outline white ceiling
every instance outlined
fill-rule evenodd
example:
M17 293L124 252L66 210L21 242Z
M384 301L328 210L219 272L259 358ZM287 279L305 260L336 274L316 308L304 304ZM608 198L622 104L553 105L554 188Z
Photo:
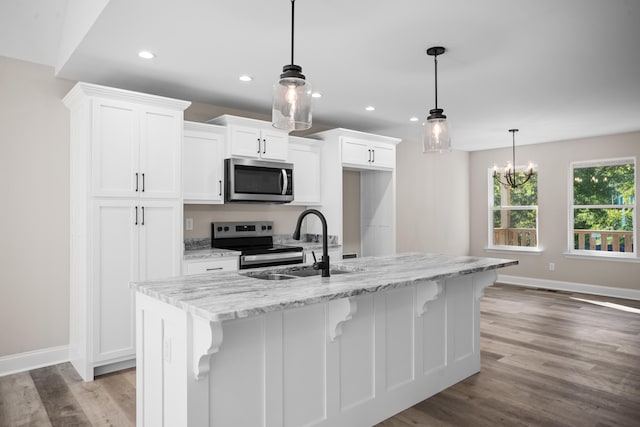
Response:
M296 0L295 61L322 98L313 101L314 122L327 126L342 127L419 141L420 124L434 105L434 63L424 50L439 44L448 49L438 60L439 104L451 121L453 149L470 151L511 145L510 128L519 127L516 144L537 143L640 130L640 0L450 0L442 1L420 0ZM290 57L290 0L2 0L0 7L0 55L55 66L58 77L108 85L245 110L270 115L272 86ZM136 56L140 49L152 50L158 57L147 62ZM245 73L255 77L250 84L239 82L238 75ZM377 107L372 113L363 110L368 104ZM409 122L411 116L421 117L420 123ZM85 10L92 4L93 15Z

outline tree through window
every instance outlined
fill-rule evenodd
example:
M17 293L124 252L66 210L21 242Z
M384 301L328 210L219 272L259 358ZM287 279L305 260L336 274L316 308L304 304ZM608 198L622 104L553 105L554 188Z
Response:
M587 162L577 162L572 164L571 173L571 194L572 208L570 212L570 251L575 252L589 251L599 253L605 252L635 254L635 215L636 211L635 192L635 159L628 158Z
M538 219L538 173L534 174L528 182L516 188L506 187L495 180L491 175L494 171L490 170L489 180L493 183L490 187L491 197L491 218L490 247L497 247L538 248L538 231L537 227ZM517 180L521 182L525 179L526 170L522 168L517 168ZM502 178L499 172L497 177Z

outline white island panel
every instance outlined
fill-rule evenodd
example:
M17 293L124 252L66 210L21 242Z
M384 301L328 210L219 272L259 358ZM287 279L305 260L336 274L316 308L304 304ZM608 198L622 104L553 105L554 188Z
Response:
M497 266L513 265L511 261L409 254L344 262L342 268L352 267L354 272L325 278L315 277L290 280L291 284L273 283L232 273L221 273L137 284L138 348L138 426L299 426L348 427L373 425L480 371L479 328L479 299L484 288L495 281Z

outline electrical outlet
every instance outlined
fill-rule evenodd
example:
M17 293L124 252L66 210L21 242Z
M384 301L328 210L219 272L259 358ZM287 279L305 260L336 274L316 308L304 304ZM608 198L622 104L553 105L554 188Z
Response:
M555 263L549 263L549 271L553 271L551 272L555 271Z
M191 218L186 218L185 221L185 230L193 230L193 219Z

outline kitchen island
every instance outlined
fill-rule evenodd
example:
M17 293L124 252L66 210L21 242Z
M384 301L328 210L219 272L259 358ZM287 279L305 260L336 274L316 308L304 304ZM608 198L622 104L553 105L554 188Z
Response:
M368 426L383 420L479 371L480 367L479 330L479 300L484 289L495 281L497 268L518 264L511 260L411 253L380 257L361 258L332 263L332 277L298 277L292 274L305 274L304 267L286 267L206 274L131 284L136 291L137 341L137 426Z

